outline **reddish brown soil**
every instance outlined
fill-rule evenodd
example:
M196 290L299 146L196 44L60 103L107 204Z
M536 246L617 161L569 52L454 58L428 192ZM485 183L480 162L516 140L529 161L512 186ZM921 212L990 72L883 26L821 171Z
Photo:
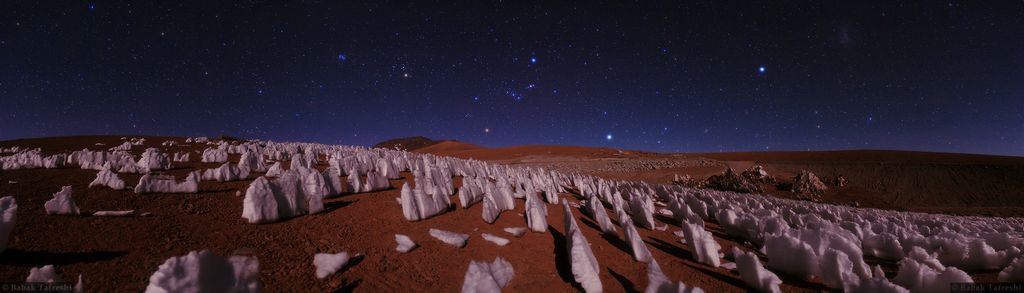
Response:
M240 254L253 255L259 259L261 280L267 292L321 291L353 291L450 292L459 290L470 260L492 260L499 255L511 262L516 274L505 290L511 292L575 292L563 239L563 213L560 205L549 205L549 233L529 233L518 239L502 231L504 227L525 226L522 201L518 201L516 210L503 212L494 225L483 222L479 203L468 209L454 208L447 213L419 222L406 222L394 198L399 196L398 189L344 196L326 201L327 212L263 225L248 224L241 218L242 198L235 195L246 188L251 180L225 183L202 182L199 194L158 194L136 195L129 191L115 191L105 188L87 188L97 171L66 168L53 170L37 169L0 172L0 196L13 195L19 204L18 218L6 251L0 254L0 280L24 280L30 267L56 263L66 280L82 274L88 292L142 291L153 271L169 257L183 255L192 250L209 249L220 255ZM652 253L668 276L709 292L735 292L748 290L733 272L694 263L687 246L679 243L672 233L680 228L659 217L658 225L670 225L667 231L639 230ZM635 262L620 237L602 237L594 222L574 209L575 215L600 264L602 284L609 293L642 290L647 283L645 264ZM153 216L141 217L46 216L42 204L64 185L73 186L76 204L84 211L133 209ZM106 149L122 142L118 137L69 137L0 142L0 147L13 146L42 147L47 154L85 148ZM460 149L478 159L533 153L586 156L627 156L615 150L561 147L524 146L491 153L473 149ZM343 251L364 254L340 272L323 280L315 279L312 261L314 253ZM472 235L465 248L449 247L427 235L430 227ZM783 276L785 291L820 291L820 285ZM406 234L421 246L404 255L395 251L395 233ZM159 147L167 138L149 137L146 147L158 147L166 152L203 149L206 145ZM219 165L194 162L181 165L168 173L182 179L187 172ZM708 226L726 252L736 244L712 222ZM512 239L508 246L500 247L481 239L481 231ZM994 272L971 272L977 281L994 280ZM131 186L137 182L139 175L120 175ZM392 186L398 188L406 180L392 180ZM885 265L892 278L893 265ZM140 153L145 149L137 146L132 152ZM571 193L562 195L575 202ZM1009 163L1006 168L1021 168ZM92 146L101 141L106 146Z

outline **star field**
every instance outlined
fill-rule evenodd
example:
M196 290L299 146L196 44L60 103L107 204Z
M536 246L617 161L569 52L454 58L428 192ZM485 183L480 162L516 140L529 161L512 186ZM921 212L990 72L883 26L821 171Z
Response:
M860 3L805 2L753 3L744 1L584 2L506 2L472 1L422 4L401 2L187 1L138 2L134 1L13 1L0 10L0 139L83 134L226 135L264 139L369 145L389 138L418 135L454 139L489 146L548 144L603 146L669 152L783 150L892 149L1024 155L1024 2L951 1Z

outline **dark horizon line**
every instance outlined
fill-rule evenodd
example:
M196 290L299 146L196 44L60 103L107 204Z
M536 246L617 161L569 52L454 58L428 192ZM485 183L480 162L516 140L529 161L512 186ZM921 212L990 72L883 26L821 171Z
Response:
M796 150L792 149L756 150L697 150L673 152L605 146L589 145L561 144L556 143L548 144L529 143L525 144L501 145L472 143L457 139L435 139L424 136L419 136L438 142L449 141L470 144L487 148L502 148L522 146L550 146L573 147L599 148L662 154L717 154L740 153L798 153L821 152L867 152L876 151L942 154L971 155L1016 158L1024 158L1024 154L984 153L953 152L949 151L895 148L891 149L855 148L819 149L810 149ZM72 135L23 137L17 138L8 138L0 137L0 143L4 143L21 140L73 137L95 137L99 136L114 137L175 137L179 138L198 137L203 137L204 135L195 136L167 135L112 134L76 134ZM315 143L360 146L371 148L373 145L355 144L341 144L315 140L309 141L297 141L265 139L269 141L282 142L311 142ZM213 139L226 136L242 139L259 139L257 138L246 138L241 136L223 135L204 136ZM399 137L382 140L376 143L394 139L412 138L418 136L408 136L406 137Z

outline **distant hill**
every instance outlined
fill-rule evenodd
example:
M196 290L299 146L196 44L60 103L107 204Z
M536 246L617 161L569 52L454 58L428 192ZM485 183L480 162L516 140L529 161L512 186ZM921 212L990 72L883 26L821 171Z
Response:
M451 140L433 140L429 138L421 136L415 136L413 137L407 137L391 139L378 143L372 147L374 148L399 149L409 151L411 151Z
M445 155L460 152L484 149L483 147L477 145L465 143L453 140L447 140L445 141L439 141L431 145L414 150L415 152L437 154Z

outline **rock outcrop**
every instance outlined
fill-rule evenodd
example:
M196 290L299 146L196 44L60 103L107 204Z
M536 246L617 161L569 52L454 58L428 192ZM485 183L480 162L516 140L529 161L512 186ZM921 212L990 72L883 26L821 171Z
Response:
M726 191L730 191L742 193L758 193L763 190L755 183L747 179L747 178L736 173L729 167L723 174L711 176L707 181L705 187L717 190Z
M760 165L755 165L750 168L742 172L742 176L751 182L755 183L773 183L776 181L774 177L770 176L768 172Z
M795 177L790 191L802 199L818 199L828 188L815 174L806 170L801 170L799 174Z

